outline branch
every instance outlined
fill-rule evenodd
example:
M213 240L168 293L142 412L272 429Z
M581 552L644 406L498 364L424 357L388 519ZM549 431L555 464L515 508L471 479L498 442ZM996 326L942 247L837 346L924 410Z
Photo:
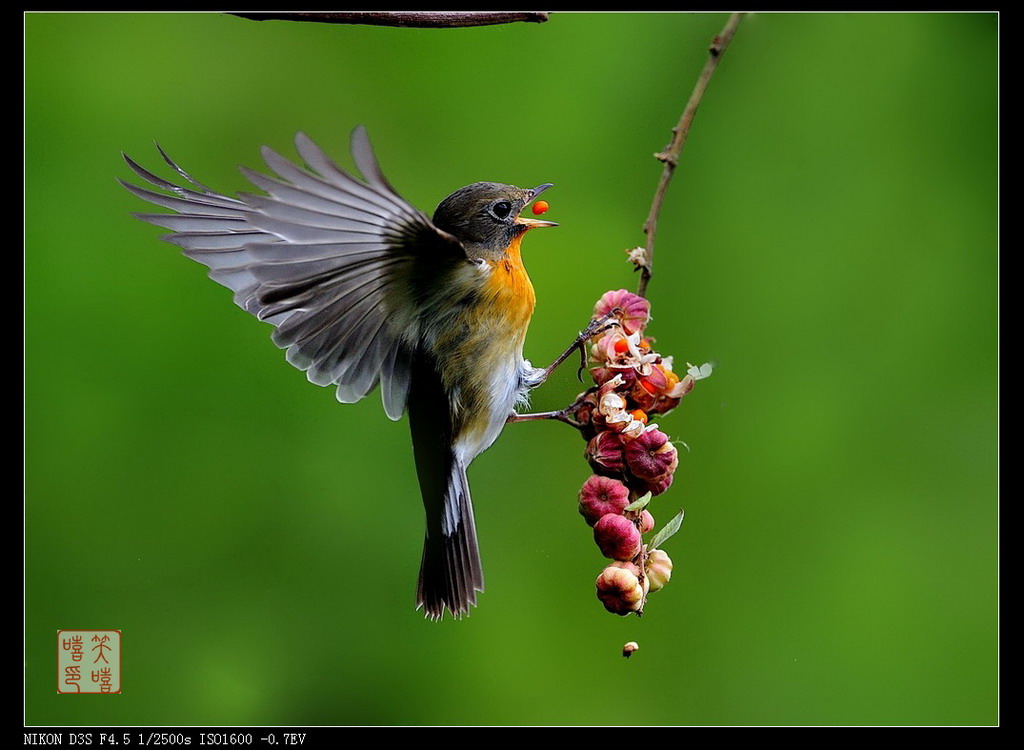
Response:
M392 12L382 11L341 11L337 12L281 12L259 13L231 13L237 16L251 20L284 20L329 23L374 25L413 28L456 28L522 22L542 23L548 20L548 12L493 12L403 11Z
M655 235L657 222L667 189L676 167L694 117L709 83L741 20L743 13L733 13L720 33L714 37L708 51L709 57L698 79L677 126L673 130L673 139L666 149L654 155L664 166L648 217L643 228L646 238L643 257L630 256L641 271L637 294L642 297L646 297L646 290L652 274Z

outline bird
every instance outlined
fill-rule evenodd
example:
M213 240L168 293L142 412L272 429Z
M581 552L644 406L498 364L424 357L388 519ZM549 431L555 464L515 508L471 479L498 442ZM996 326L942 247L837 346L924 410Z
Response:
M272 340L314 385L335 387L338 402L355 403L379 386L385 413L394 421L408 413L415 464L427 520L415 601L430 620L467 615L485 586L467 472L468 465L494 442L552 368L535 368L523 355L524 343L537 298L523 263L520 244L527 230L558 225L521 214L551 183L527 189L496 182L477 182L458 189L439 202L431 218L403 199L384 176L364 127L356 127L351 135L351 153L361 178L340 167L308 136L299 131L294 146L305 165L296 164L265 145L260 152L273 177L241 166L242 173L263 194L241 193L234 198L204 186L155 146L181 184L160 178L123 153L126 164L149 188L118 179L129 192L171 213L134 213L138 219L172 231L163 238L209 269L209 278L233 291L235 304L273 327Z

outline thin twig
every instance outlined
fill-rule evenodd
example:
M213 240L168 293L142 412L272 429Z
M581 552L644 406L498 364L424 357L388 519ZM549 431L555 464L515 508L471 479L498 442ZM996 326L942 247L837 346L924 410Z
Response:
M673 139L666 149L656 154L655 158L663 162L664 166L648 217L643 228L646 238L643 258L635 260L641 272L637 295L646 297L646 290L652 274L655 235L658 217L669 185L693 120L709 82L733 36L744 13L733 13L720 33L713 39L708 51L709 57L698 79L677 126L673 129Z
M284 20L328 23L372 25L413 28L457 28L521 22L541 23L548 20L548 12L463 12L441 11L340 11L336 12L280 12L258 13L231 13L234 15L252 20Z

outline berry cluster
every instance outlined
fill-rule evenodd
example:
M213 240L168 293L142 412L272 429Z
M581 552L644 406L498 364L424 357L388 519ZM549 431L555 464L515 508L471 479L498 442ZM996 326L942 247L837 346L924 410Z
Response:
M593 529L595 541L603 555L612 560L596 580L597 594L607 610L618 615L642 614L647 594L662 588L670 579L673 561L658 547L680 527L682 511L645 546L642 535L654 530L655 519L646 506L652 498L670 488L679 460L677 448L650 418L671 411L693 387L695 381L710 374L710 366L691 367L681 379L673 370L671 357L663 357L652 348L652 339L643 337L651 309L648 300L622 289L605 293L594 308L594 321L608 321L591 339L591 373L596 385L578 397L571 414L588 443L585 454L594 474L585 481L579 493L579 512Z

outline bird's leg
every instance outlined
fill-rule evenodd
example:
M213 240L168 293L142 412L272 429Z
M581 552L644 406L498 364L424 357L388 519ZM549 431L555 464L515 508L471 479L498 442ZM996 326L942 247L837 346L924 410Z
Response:
M586 365L586 355L585 343L597 334L619 325L616 319L623 313L617 308L599 318L592 319L586 328L580 332L574 342L546 368L535 370L529 382L529 388L533 389L545 382L550 375L578 349L580 355L580 365L576 374L582 382L582 373ZM548 419L558 420L582 430L581 425L572 417L585 398L583 393L572 404L560 410L522 414L513 413L507 418L508 423Z
M579 396L572 404L560 410L553 411L522 414L518 414L514 413L508 417L508 423L548 419L552 419L563 422L578 429L582 430L584 426L572 418L577 409L584 401L585 393Z
M599 318L592 319L586 328L579 334L574 342L546 368L539 371L534 382L531 387L535 388L547 380L550 375L578 349L580 355L581 362L577 372L577 377L582 381L582 373L586 366L586 355L585 343L597 334L619 325L618 321L610 322L622 315L622 311L617 308Z

